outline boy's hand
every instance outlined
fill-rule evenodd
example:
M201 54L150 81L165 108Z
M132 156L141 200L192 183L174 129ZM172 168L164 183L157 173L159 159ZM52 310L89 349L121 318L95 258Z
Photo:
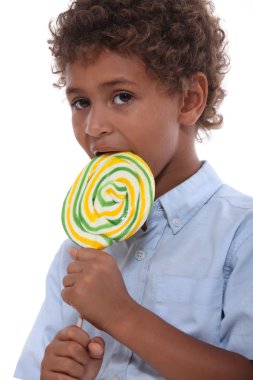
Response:
M47 346L41 366L41 373L40 380L94 380L101 366L104 352L104 342L102 338L96 337L90 340L88 334L80 328L76 326L70 326L59 332L48 346Z
M63 282L64 288L62 292L62 297L64 301L74 307L80 314L83 318L87 320L99 329L109 332L110 328L116 323L122 323L122 318L125 319L135 304L134 300L130 296L127 291L124 281L114 258L105 252L87 248L83 248L77 249L72 247L69 252L74 261L70 263L67 269L68 274L64 277Z

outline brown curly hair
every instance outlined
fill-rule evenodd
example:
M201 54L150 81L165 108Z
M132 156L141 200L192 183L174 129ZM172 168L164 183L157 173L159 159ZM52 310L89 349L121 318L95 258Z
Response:
M214 4L210 1L202 0L74 0L68 10L60 14L54 24L51 20L49 26L52 36L48 42L55 60L54 73L59 74L58 87L65 86L65 69L67 63L71 63L78 59L86 60L91 50L99 51L106 49L125 55L136 55L144 62L148 71L155 75L161 83L167 87L170 92L183 92L189 81L194 78L194 74L199 71L206 75L208 82L208 97L206 106L197 123L196 127L206 131L221 127L223 116L217 113L218 106L226 94L221 83L228 68L229 62L226 52L226 39L225 34L220 25L220 20L214 14Z

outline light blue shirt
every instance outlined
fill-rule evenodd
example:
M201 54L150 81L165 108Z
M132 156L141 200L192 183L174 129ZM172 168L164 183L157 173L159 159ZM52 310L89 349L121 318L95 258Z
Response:
M208 163L204 163L201 169L189 179L156 200L151 214L148 219L146 231L141 230L128 240L124 242L117 243L106 250L115 257L123 275L128 291L135 300L158 315L170 324L200 340L225 349L239 353L252 360L253 356L253 199L223 184ZM40 380L40 362L44 354L45 347L59 330L68 325L76 323L78 315L76 311L61 300L62 279L66 272L66 268L70 261L69 248L72 243L67 240L61 247L52 264L47 277L46 286L46 298L19 360L16 371L16 377L25 380ZM162 379L159 374L134 353L106 334L97 330L85 321L85 328L91 336L100 335L106 340L106 349L102 367L96 379L126 379Z

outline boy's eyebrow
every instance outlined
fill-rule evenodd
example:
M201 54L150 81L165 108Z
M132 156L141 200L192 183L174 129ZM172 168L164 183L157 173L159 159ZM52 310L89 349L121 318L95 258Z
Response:
M70 87L66 87L65 93L67 94L65 95L73 94L77 94L81 92L81 89L79 88L77 88L69 86Z
M122 85L127 84L136 85L136 83L132 81L125 78L119 78L115 79L101 83L98 87L109 87L117 85ZM72 87L70 86L66 88L66 95L79 93L82 92L82 89L77 87Z
M122 77L118 78L117 78L110 81L105 82L100 84L99 87L108 87L116 85L129 84L135 85L137 84L133 81L127 79L123 77L121 78Z

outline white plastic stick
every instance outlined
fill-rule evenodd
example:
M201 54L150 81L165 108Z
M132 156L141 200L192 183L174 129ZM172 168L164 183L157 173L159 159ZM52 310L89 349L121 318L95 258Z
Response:
M77 321L76 325L81 328L82 328L83 322L83 320L81 316L79 316L77 320Z

